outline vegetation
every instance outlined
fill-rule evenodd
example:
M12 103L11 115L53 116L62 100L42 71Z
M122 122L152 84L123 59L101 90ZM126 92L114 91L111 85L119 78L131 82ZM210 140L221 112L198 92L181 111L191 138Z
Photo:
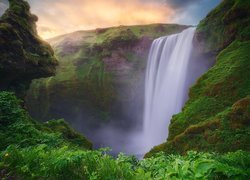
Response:
M138 180L151 179L157 179L161 180L168 179L246 179L250 178L250 156L248 152L239 151L232 153L228 153L224 155L220 155L212 153L199 153L191 151L185 156L173 155L157 154L153 157L139 161L136 158L127 156L121 154L115 159L102 150L86 151L70 148L66 146L59 148L51 148L44 144L36 146L24 148L19 148L13 145L9 146L6 150L1 152L1 156L0 167L5 174L2 174L4 178L14 177L24 179L94 179L101 179L105 180L116 179Z
M249 31L250 26L249 25L250 18L249 13L250 2L243 0L234 0L230 1L223 1L220 5L207 15L207 17L199 23L197 30L199 40L202 41L204 48L204 52L218 52L222 50L226 47L236 39L243 41L249 40L250 36Z
M141 92L136 92L135 88L140 80L143 71L146 65L147 53L154 38L164 35L176 33L188 27L181 25L151 24L153 25L129 26L123 26L101 29L90 31L81 31L54 38L50 40L55 49L55 53L59 60L59 65L55 76L50 78L35 80L32 83L26 99L27 103L27 107L32 116L40 120L47 120L55 118L64 118L69 121L73 122L72 117L79 116L84 110L85 122L89 120L89 124L95 124L99 125L105 122L125 118L117 118L121 113L122 107L129 106L128 103L135 104L130 102L136 99L131 97L143 96Z
M225 1L202 21L197 30L197 37L204 46L204 53L218 54L215 66L199 79L190 92L190 99L181 113L173 117L170 127L169 141L156 147L146 155L147 159L139 160L132 156L127 156L121 153L115 158L107 154L109 149L92 150L92 144L84 137L73 129L62 119L40 123L30 117L23 107L23 102L17 99L14 93L4 91L0 91L0 175L1 179L122 179L134 180L155 179L250 179L250 149L249 145L250 135L250 81L249 56L248 52L250 47L249 36L249 3L243 0ZM68 49L62 46L57 46L57 54L62 60L56 76L40 80L35 80L30 91L33 97L32 105L37 109L44 107L42 119L50 113L52 93L60 92L58 98L65 100L65 104L72 104L68 102L78 102L82 105L92 103L95 108L100 109L104 117L108 117L109 105L116 96L115 88L119 86L114 80L117 74L106 66L105 59L113 56L107 50L112 49L128 62L143 69L143 65L139 62L141 57L131 49L132 43L141 41L144 36L157 37L167 32L172 33L185 27L174 25L151 25L149 26L138 26L100 29L95 32L86 32L85 42L72 49ZM37 38L35 27L36 16L30 14L28 4L24 1L10 0L10 8L0 20L0 48L1 55L0 74L5 76L16 71L19 65L15 58L20 57L25 63L25 74L18 68L17 77L7 78L1 85L0 89L13 89L19 93L27 79L53 74L56 61L51 47ZM132 84L138 73L129 71L128 84ZM71 110L74 114L82 110L73 106ZM70 93L77 94L68 99L64 96ZM10 52L10 46L15 53ZM18 33L16 29L23 29ZM11 37L21 39L7 39ZM65 50L69 51L65 55ZM30 67L35 69L30 71ZM43 71L40 75L39 70ZM10 43L9 47L6 43Z
M215 64L208 72L203 75L191 89L189 95L190 98L181 112L173 117L169 129L169 136L167 142L152 149L148 156L159 151L163 151L167 153L178 152L183 154L190 150L223 152L234 151L239 149L250 150L249 144L247 143L250 139L250 106L249 102L250 88L250 70L249 51L250 47L249 36L246 32L249 27L250 22L249 15L249 10L250 4L242 0L234 0L232 1L224 1L203 20L199 25L197 29L197 37L199 42L204 48L204 53L213 54L217 55Z
M21 147L36 146L40 144L47 144L51 147L59 147L65 144L79 147L87 149L91 149L92 147L91 143L86 139L69 127L67 123L62 120L52 121L46 122L45 124L39 123L31 118L25 110L20 106L20 102L13 93L6 92L2 91L0 94L0 135L1 139L0 144L0 150L4 150L11 144Z
M38 37L35 24L38 19L35 15L31 14L29 5L26 1L20 0L10 0L10 6L8 10L0 17L0 35L1 33L0 42L0 76L6 78L1 78L0 83L0 90L13 90L17 92L22 97L32 79L42 77L47 77L53 75L55 72L55 66L57 65L57 61L54 55L54 52L49 44L45 42Z
M154 39L168 34L173 34L177 32L179 32L188 27L184 25L170 24L152 24L150 25L142 25L126 26L112 27L114 28L98 29L96 31L97 34L96 41L99 45L100 44L107 42L108 39L112 39L119 38L122 40L135 39L139 39L145 36L149 37Z
M221 155L213 153L198 153L194 151L189 151L186 156L174 155L166 155L162 153L156 154L152 157L139 161L135 157L119 154L117 158L108 155L108 149L93 150L89 150L91 147L91 143L72 129L62 120L52 121L42 124L31 119L25 110L21 108L19 99L18 101L13 93L5 92L0 92L0 134L1 138L0 145L0 176L5 179L101 179L134 179L138 180L147 179L218 179L222 178L235 179L246 179L250 177L250 153L242 151ZM239 112L238 106L233 108Z

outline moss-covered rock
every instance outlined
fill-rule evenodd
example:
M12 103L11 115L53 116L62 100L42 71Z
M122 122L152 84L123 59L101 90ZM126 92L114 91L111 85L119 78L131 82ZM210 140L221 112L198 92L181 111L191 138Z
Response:
M31 14L29 5L26 1L20 0L9 0L9 7L0 19L0 90L13 90L19 93L26 89L31 80L35 78L46 77L54 75L55 71L55 66L57 65L57 61L54 55L54 53L51 47L48 43L41 40L37 34L36 27L37 16Z
M205 19L201 21L197 28L197 32L196 36L198 40L203 46L205 52L210 52L217 53L222 50L226 47L236 39L241 40L250 40L250 28L249 24L250 18L250 10L249 12L250 3L249 1L241 0L236 0L228 1L224 0L219 6L209 13Z
M250 26L249 12L250 3L243 0L234 0L230 1L224 1L203 20L202 20L197 29L196 40L199 46L202 46L203 53L216 54L216 63L207 73L203 75L191 89L189 95L190 98L184 107L182 112L172 117L169 129L169 136L167 142L153 149L146 155L149 156L158 151L164 151L168 153L178 152L183 154L189 150L210 151L216 151L221 152L234 151L238 149L250 150L249 143L246 143L250 140L249 115L250 75L250 58L249 54L250 44L248 30Z

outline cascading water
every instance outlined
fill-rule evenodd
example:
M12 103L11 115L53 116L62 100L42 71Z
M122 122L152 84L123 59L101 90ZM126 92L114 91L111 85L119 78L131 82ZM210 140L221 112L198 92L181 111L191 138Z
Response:
M166 139L168 134L167 130L172 116L177 113L180 112L186 99L188 91L187 89L190 85L185 82L188 70L188 64L191 58L190 57L193 45L192 44L195 31L195 28L188 28L181 33L156 39L153 43L149 54L146 74L145 95L145 100L143 128L145 146L146 146L144 150L147 151L154 146L163 143Z

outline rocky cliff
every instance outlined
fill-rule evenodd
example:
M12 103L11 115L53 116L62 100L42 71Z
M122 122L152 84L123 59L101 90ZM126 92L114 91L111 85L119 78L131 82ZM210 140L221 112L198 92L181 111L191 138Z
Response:
M28 86L32 79L54 75L57 62L52 49L50 45L41 39L39 37L36 30L36 24L35 24L38 19L39 18L31 13L29 4L25 1L21 0L9 0L9 7L0 19L0 90L13 90L18 93L22 93Z
M216 63L207 73L203 75L191 89L189 95L190 99L186 104L181 113L173 116L169 129L169 136L167 142L152 149L146 156L150 156L155 153L161 151L168 153L185 153L189 150L225 152L231 151L235 151L239 149L250 150L249 142L250 140L250 86L250 58L249 54L250 44L250 10L250 3L243 0L237 0L227 1L225 0L204 19L200 23L197 29L196 37L195 41L204 53L216 55Z

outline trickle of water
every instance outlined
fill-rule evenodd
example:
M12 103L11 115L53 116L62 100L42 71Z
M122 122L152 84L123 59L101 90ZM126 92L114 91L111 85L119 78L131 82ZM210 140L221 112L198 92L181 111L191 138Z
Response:
M145 144L145 151L147 151L154 146L162 143L166 140L168 133L168 127L172 116L181 111L187 94L187 86L191 86L186 83L185 82L188 70L188 64L193 46L192 44L195 31L195 28L188 28L181 33L156 39L151 46L151 49L149 55L146 73L145 92L145 98L143 128L143 136Z

